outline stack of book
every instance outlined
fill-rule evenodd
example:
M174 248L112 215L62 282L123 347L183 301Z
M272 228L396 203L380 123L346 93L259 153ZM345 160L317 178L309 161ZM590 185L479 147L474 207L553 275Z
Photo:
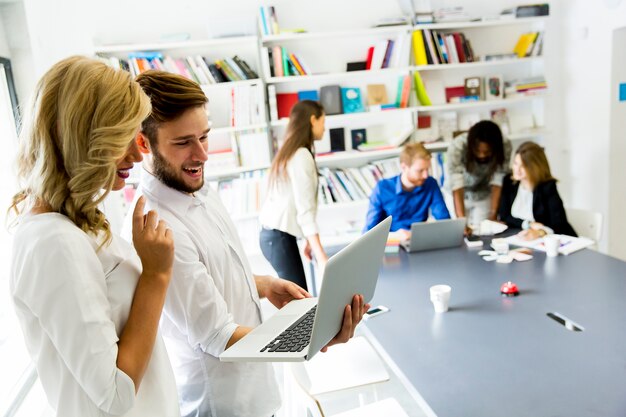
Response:
M176 58L165 56L159 52L137 52L129 54L128 59L121 59L113 56L107 57L98 56L98 58L113 68L120 68L130 72L134 77L148 70L154 69L166 71L178 74L190 79L201 85L206 85L234 81L258 79L258 74L249 66L247 62L236 55L231 58L220 59L213 62L207 58L199 55Z
M269 68L266 68L272 77L280 77L304 75L311 74L311 71L307 65L303 62L302 58L286 50L286 48L277 45L270 48L264 47L263 50L264 50L263 54L269 58L266 63Z
M263 95L261 84L246 84L242 85L235 85L230 89L231 105L231 111L230 126L235 127L242 127L264 123L265 121L262 109L261 98Z
M260 6L259 22L262 35L275 35L280 33L279 27L274 6Z
M398 35L398 37L394 40L383 40L368 48L365 69L368 70L374 70L388 68L395 68L406 65L408 62L408 53L410 46L410 40L408 39L408 35L403 33Z
M457 6L455 7L446 7L435 10L433 14L434 20L439 23L449 22L470 21L471 17L465 12L462 6Z
M413 40L413 49L415 65L432 65L454 63L474 62L476 60L470 42L462 32L444 33L434 30L424 29L414 31L412 36Z
M506 83L504 92L506 97L512 97L518 95L525 95L540 94L544 92L547 88L547 84L545 79L542 75L537 77L533 77L515 80Z
M530 32L522 34L518 40L514 48L514 53L520 58L533 56L537 56L541 55L543 46L544 32L540 31L541 32Z

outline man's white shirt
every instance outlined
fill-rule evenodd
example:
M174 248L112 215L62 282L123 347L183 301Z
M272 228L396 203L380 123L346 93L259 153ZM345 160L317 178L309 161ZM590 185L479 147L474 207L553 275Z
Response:
M219 197L208 185L192 195L169 188L144 169L136 198L143 194L146 198L146 210L154 209L173 232L175 249L174 268L161 321L161 330L169 352L176 377L183 416L260 417L272 415L280 406L281 400L272 365L268 363L221 363L218 357L225 349L226 344L238 326L255 327L261 323L260 301L253 275L235 227ZM122 235L129 240L132 235L132 209L125 219Z

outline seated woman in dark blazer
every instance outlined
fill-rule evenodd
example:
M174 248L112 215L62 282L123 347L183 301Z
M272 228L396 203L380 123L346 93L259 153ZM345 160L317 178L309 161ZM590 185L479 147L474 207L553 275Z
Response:
M522 143L516 152L513 164L512 175L504 176L499 211L499 219L504 222L510 227L523 229L519 236L527 240L532 240L553 233L577 236L576 232L568 222L563 204L556 187L556 179L552 177L547 159L542 147L531 141Z

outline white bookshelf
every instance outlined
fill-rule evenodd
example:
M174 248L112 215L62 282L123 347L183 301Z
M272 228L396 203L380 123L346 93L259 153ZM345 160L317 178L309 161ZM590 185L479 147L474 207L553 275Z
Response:
M214 124L210 133L210 141L225 140L251 131L268 133L267 145L273 157L271 136L280 143L287 125L288 119L271 120L265 105L267 99L266 88L271 85L277 94L297 92L303 90L316 90L325 85L359 88L366 112L326 115L326 128L344 128L347 151L318 155L315 160L320 168L343 168L363 166L373 161L397 157L401 151L398 146L376 150L357 151L350 148L351 129L366 129L369 142L376 142L380 137L370 137L370 129L377 128L382 137L389 137L409 127L416 129L418 116L429 115L434 120L445 112L456 112L459 118L469 114L478 114L483 119L489 117L490 110L503 108L508 110L534 114L539 121L546 91L540 94L518 95L497 100L456 103L445 103L442 90L446 87L462 85L464 77L502 75L504 81L527 77L543 73L545 62L543 56L433 65L414 65L412 44L408 48L408 56L391 68L346 72L346 63L365 60L368 48L379 42L404 36L405 42L412 42L411 32L428 28L446 33L462 30L471 41L475 57L480 59L486 55L511 53L521 32L543 30L550 17L528 18L391 26L387 27L288 33L275 35L193 40L178 42L106 45L93 47L96 54L122 57L133 51L158 51L171 56L201 55L219 59L237 54L243 57L259 75L259 79L203 85L203 89L209 98L211 118L221 120ZM418 102L412 85L408 107L381 111L368 111L366 93L368 84L382 84L386 86L389 102L395 101L399 77L412 74L420 72L434 105L424 106ZM252 105L260 105L264 111L262 121L242 126L230 126L231 118L223 112L230 107L231 93L233 89L260 86L262 93ZM308 75L276 77L269 73L269 63L265 51L275 46L283 46L291 53L303 58L312 73ZM364 219L368 200L319 205L320 224L337 216L351 223ZM207 166L205 177L211 181L229 180L251 175L251 171L268 170L268 163L225 168ZM512 142L544 137L550 133L545 129L534 127L506 135ZM249 230L250 222L257 222L257 213L235 214L235 221L245 223ZM440 140L425 144L433 152L446 152L449 142ZM336 236L343 242L346 237Z
M94 53L110 54L124 52L151 51L170 51L196 49L207 49L213 47L226 45L231 46L239 44L256 44L259 38L255 36L243 36L241 37L229 37L200 40L190 40L175 42L159 42L138 44L130 43L126 44L104 45L94 46Z

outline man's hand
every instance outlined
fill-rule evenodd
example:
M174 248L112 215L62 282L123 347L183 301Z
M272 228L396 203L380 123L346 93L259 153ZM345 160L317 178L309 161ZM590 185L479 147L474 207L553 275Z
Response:
M341 329L329 343L320 350L325 353L330 346L340 343L344 343L354 336L355 329L361 320L366 311L368 311L371 306L365 303L362 295L354 295L352 301L352 305L346 305L344 311L344 315Z
M297 299L310 298L311 296L308 292L294 283L287 280L269 276L255 276L257 287L260 296L266 298L275 306L280 309L281 308L291 301Z
M411 238L411 232L408 230L404 229L400 229L396 232L400 238L401 241L409 241Z

